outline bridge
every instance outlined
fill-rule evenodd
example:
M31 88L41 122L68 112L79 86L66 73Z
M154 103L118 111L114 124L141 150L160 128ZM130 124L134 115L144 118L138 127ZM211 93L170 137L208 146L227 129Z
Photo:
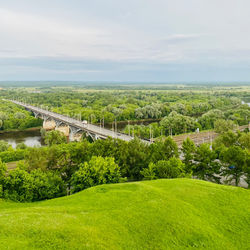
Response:
M91 137L93 140L100 139L105 139L109 137L119 139L126 141L134 140L134 137L107 129L100 126L94 125L89 123L85 124L81 121L53 112L36 107L19 101L13 100L7 100L23 107L27 110L33 113L36 118L40 118L44 121L42 126L45 128L58 130L62 132L67 136L74 140L81 139L82 133L86 133L86 135ZM146 140L141 140L146 143L151 143Z
M35 117L43 119L43 127L46 129L53 129L58 130L62 132L72 140L80 140L84 132L86 135L91 137L93 140L100 139L105 139L109 137L119 139L126 141L134 140L134 137L115 131L104 128L103 127L91 124L85 124L78 120L53 112L36 107L19 101L13 100L6 100L12 102L23 107L34 114ZM213 131L204 132L173 136L173 140L177 143L178 147L181 147L183 141L188 137L193 140L196 145L204 143L211 143L219 135ZM248 125L240 126L238 129L242 131L247 128L250 129L250 122ZM154 140L148 141L150 140L141 139L144 143L149 144L154 142Z

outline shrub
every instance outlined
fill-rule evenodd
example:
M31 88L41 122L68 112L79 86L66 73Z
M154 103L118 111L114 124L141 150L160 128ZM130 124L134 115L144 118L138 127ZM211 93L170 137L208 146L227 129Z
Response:
M71 181L72 188L71 192L74 193L90 187L102 184L111 183L118 183L120 180L120 169L118 165L114 162L114 158L109 157L103 158L104 157L99 157L93 156L90 161L80 165L80 166L79 170L75 172L72 176Z
M9 199L14 201L25 202L37 201L46 199L50 199L66 195L66 187L62 180L59 176L54 173L50 172L44 172L41 170L35 170L30 173L23 169L17 168L17 169L10 171L9 175L5 178L2 185L3 187L3 194L4 198Z
M46 133L44 138L45 142L46 145L50 146L52 145L66 143L67 141L67 139L62 132L54 130L52 131L50 131Z
M144 179L150 180L160 178L177 178L186 176L185 169L185 165L180 159L173 157L168 160L169 161L163 160L161 160L156 163L157 164L150 163L148 167L149 168L144 168L141 172L141 173L144 177Z
M185 176L185 170L184 172L185 166L185 165L180 159L173 157L166 161L158 161L156 164L156 172L158 177L161 178L176 178Z

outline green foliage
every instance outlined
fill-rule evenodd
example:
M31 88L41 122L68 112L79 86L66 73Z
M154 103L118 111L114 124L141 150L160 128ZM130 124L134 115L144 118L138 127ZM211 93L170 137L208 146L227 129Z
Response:
M233 130L237 128L237 126L233 121L229 120L219 119L214 122L214 126L215 132L220 133L220 134L226 132L231 131L229 130Z
M236 186L240 185L239 184L240 179L245 173L245 169L247 165L247 159L249 159L249 153L245 150L238 146L232 146L228 148L221 152L220 158L224 164L223 173L223 175L227 177L228 182L234 181Z
M214 125L217 120L223 118L224 116L223 112L221 110L217 109L213 109L202 115L198 120L202 127L202 128L206 129L210 129L214 128Z
M9 199L15 201L25 202L26 201L32 201L33 196L32 189L32 178L30 174L24 170L17 168L17 169L10 171L7 177L5 178L3 186L3 192L4 198Z
M42 125L42 120L36 118L32 116L32 114L21 107L14 104L10 102L4 101L3 100L0 104L0 129L3 130L11 130L15 129L22 130L33 127L37 127Z
M27 146L24 144L26 143L21 142L23 143L18 143L16 147L16 149L24 149L22 150L27 149Z
M143 177L144 180L152 180L157 179L156 172L156 168L155 164L151 162L147 168L145 168L140 172Z
M3 152L8 150L10 148L8 147L12 147L8 144L8 142L1 140L0 141L0 152Z
M194 159L195 164L194 165L193 170L193 174L199 178L203 180L209 180L217 182L221 181L220 180L220 178L216 175L219 174L219 173L221 165L219 161L217 159L217 155L215 151L211 150L210 145L208 144L202 144L198 147L197 147L195 152Z
M81 165L80 166L79 170L75 172L72 176L71 181L72 188L71 192L74 193L90 187L102 184L111 183L118 183L120 180L120 170L118 165L114 162L114 158L108 157L105 158L101 157L92 157L90 161L85 163Z
M1 161L1 158L0 160L0 198L4 197L3 196L3 186L6 175L7 169L6 164Z
M50 172L44 172L40 170L35 170L29 173L23 169L17 168L11 171L5 179L2 185L3 187L3 194L4 198L9 199L15 201L24 202L37 201L46 199L50 199L62 196L66 194L66 190L65 185L60 177L54 173Z
M10 147L7 151L1 152L0 153L0 159L4 162L10 162L14 161L23 160L26 154L26 150L20 149L15 150L11 148Z
M66 186L62 179L56 174L50 171L44 172L39 169L31 172L31 176L33 180L32 183L33 189L32 187L33 196L32 201L36 201L48 199L51 199L59 197L66 195Z
M151 156L151 160L152 162L156 162L160 160L167 160L172 157L174 157L178 158L179 156L178 147L174 140L170 137L166 137L168 138L158 140L153 144L150 145Z
M159 161L156 163L155 164L151 162L148 167L143 169L141 172L145 180L151 180L159 178L176 178L183 177L186 175L185 170L185 166L180 159L173 157L168 160L169 161L163 160Z
M248 131L247 133L236 131L238 132L229 131L222 134L218 137L216 139L214 143L214 148L227 147L229 147L233 145L242 147L243 148L250 149L250 134Z
M180 159L173 157L167 161L161 160L163 161L158 161L155 165L156 171L158 178L173 178L184 177L185 175L185 166Z
M186 172L192 174L193 169L194 165L194 158L196 150L196 147L193 141L189 138L187 138L187 139L183 141L182 146L182 152L184 157L183 161L185 165Z
M47 166L47 149L45 148L29 148L26 152L25 156L25 160L29 167L28 168L29 172L30 171L37 169L40 169L44 171L46 170Z
M47 132L46 133L44 139L46 145L51 146L56 144L60 144L68 142L67 141L67 139L62 132L54 130Z
M179 134L188 132L193 131L198 127L200 127L200 126L195 120L195 119L190 117L179 114L175 111L172 111L168 116L163 118L160 123L160 125L164 127L167 132L168 133Z
M135 138L135 139L128 142L128 147L126 163L126 169L125 176L131 179L138 180L142 179L141 170L149 165L149 149L148 145L147 145L137 138Z

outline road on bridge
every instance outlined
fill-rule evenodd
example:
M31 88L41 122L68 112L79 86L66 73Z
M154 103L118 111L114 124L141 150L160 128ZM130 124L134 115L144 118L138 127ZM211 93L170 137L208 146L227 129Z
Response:
M134 137L121 133L117 132L104 128L103 127L91 124L84 124L80 121L60 114L42 109L28 104L25 104L21 102L13 100L8 100L18 105L22 106L31 111L35 113L41 114L47 117L49 117L62 122L63 123L71 126L80 130L88 132L91 134L97 135L100 138L105 139L108 137L117 138L125 141L129 141L134 139ZM146 143L150 143L150 142L146 140L141 140Z
M91 134L97 135L98 138L106 139L108 137L119 139L126 141L134 140L134 137L118 132L113 131L96 125L90 124L84 124L80 121L60 114L46 110L27 104L18 101L12 100L7 100L24 107L32 112L41 114L45 116L50 117L59 121L63 123L79 129L80 130L85 131ZM205 132L194 133L174 136L173 139L180 148L182 143L188 136L197 145L204 143L210 143L219 135L213 131L203 131ZM245 128L249 128L249 125L246 125L238 127L242 132ZM145 143L149 144L152 143L148 140L140 139Z

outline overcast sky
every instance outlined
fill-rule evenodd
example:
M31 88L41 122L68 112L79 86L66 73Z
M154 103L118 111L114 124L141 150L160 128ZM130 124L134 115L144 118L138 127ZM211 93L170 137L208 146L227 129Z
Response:
M250 0L120 0L4 0L0 0L0 80L41 80L124 81L150 81L163 82L196 81L250 81Z

